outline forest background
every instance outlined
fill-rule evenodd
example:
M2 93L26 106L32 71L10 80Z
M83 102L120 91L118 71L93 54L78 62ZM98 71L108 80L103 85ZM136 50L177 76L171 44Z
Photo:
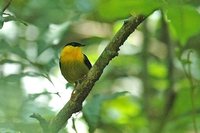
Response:
M146 15L147 17L128 38L120 48L119 55L111 61L105 69L101 77L95 84L92 90L83 105L82 111L73 115L64 128L59 131L62 133L89 133L159 133L196 133L200 132L200 27L200 0L89 0L59 0L55 1L43 0L0 0L0 114L0 132L23 133L31 133L41 132L42 128L37 120L30 117L33 113L38 113L47 120L51 120L65 104L69 100L73 87L69 85L61 75L59 68L59 55L60 51L66 43L73 41L81 42L86 45L83 50L93 65L104 49L109 43L117 32L130 17L136 17L139 15Z

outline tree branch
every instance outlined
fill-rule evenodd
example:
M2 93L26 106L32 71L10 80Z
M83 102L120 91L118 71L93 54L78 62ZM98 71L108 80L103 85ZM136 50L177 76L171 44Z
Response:
M125 24L121 27L121 28L116 34L111 41L104 50L100 56L87 75L83 81L79 84L77 86L72 94L70 99L50 123L46 132L50 131L50 133L56 133L65 125L67 121L72 115L72 114L77 112L81 110L83 101L84 101L90 92L95 83L100 77L102 74L104 69L114 57L118 55L119 48L126 40L129 36L137 27L137 26L145 20L147 16L138 15L140 16L132 17L123 23Z
M81 110L82 108L82 103L88 95L95 83L100 77L103 72L104 69L113 58L118 55L119 48L125 41L128 37L137 27L140 23L144 21L146 17L141 15L134 18L132 17L126 21L120 30L119 30L111 41L108 45L104 50L96 62L91 69L86 77L82 83L77 86L75 90L72 94L70 99L57 115L51 122L49 126L51 132L54 133L58 132L63 126L71 116L72 114L77 112Z

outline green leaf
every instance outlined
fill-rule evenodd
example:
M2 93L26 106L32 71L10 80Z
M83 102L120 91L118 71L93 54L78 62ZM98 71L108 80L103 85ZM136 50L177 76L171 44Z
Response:
M94 132L94 131L98 124L100 114L100 110L102 102L105 100L105 97L100 95L97 95L93 97L94 98L87 102L88 103L84 106L83 110L83 114L85 119L89 126L89 131L90 133Z
M100 18L107 21L111 21L119 19L124 19L131 15L131 14L134 15L142 14L145 15L150 13L154 10L158 8L159 8L162 3L163 2L161 2L157 0L122 0L124 1L118 0L101 0L97 8L97 12Z
M174 33L174 37L180 41L182 45L186 44L187 40L191 37L199 33L200 33L200 28L199 24L200 20L200 13L198 13L197 9L194 7L187 5L176 5L178 4L174 5L166 6L168 7L164 10L166 14L169 21L168 21L171 26L172 32Z
M8 52L10 48L9 44L4 40L0 39L0 48L1 46L0 50L0 54L4 54L8 53Z
M165 78L167 75L167 69L165 65L159 62L152 61L148 66L148 70L150 75L156 78Z
M124 95L128 92L119 92L109 95L96 95L91 99L86 104L83 109L83 114L85 119L89 126L89 131L90 133L94 132L94 131L98 125L99 121L101 107L102 103L106 100L114 99L119 96Z
M121 96L117 97L114 99L107 100L102 106L102 113L101 118L103 122L109 124L114 123L118 125L127 124L134 119L140 114L141 108L138 102L138 100L134 99L132 95L124 95L126 96ZM134 122L134 126L136 123L138 122Z
M22 58L26 59L27 57L25 51L17 45L15 46L10 46L10 52L15 54Z
M15 64L26 65L22 63L22 62L14 60L7 59L3 59L1 60L0 61L0 65L7 64L5 63Z

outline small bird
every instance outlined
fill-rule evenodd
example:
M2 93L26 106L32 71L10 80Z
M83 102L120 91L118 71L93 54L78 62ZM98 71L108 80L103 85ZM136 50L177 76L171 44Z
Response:
M70 83L75 83L75 85L81 81L88 72L92 66L86 55L82 53L81 47L86 45L76 42L71 42L67 44L66 44L62 50L61 51L59 63L61 72L65 79Z

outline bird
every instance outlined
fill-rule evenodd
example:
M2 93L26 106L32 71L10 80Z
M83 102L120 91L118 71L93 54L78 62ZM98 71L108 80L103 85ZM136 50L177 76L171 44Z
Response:
M63 48L60 53L59 65L60 67L61 73L66 80L70 83L75 83L75 86L83 80L84 76L88 73L92 66L88 58L82 51L81 47L86 46L78 42L69 42L71 43L67 43Z

